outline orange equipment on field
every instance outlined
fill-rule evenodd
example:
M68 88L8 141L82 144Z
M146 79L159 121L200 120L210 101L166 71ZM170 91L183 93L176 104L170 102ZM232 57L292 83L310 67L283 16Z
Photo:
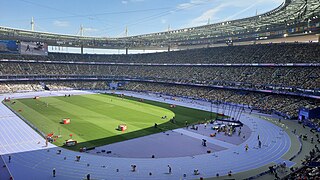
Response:
M123 131L125 131L127 128L128 127L124 124L120 124L118 127L118 130Z
M62 120L62 123L65 124L70 124L71 122L70 118L66 118Z

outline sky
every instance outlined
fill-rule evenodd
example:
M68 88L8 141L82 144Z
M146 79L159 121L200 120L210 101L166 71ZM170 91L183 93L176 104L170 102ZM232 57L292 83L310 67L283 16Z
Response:
M0 0L0 26L31 30L31 18L34 17L35 27L36 31L75 35L80 35L80 26L82 25L84 30L83 35L88 36L111 37L122 37L126 35L125 31L126 27L129 36L151 33L197 26L253 16L257 13L260 14L271 10L279 6L285 0L40 0Z

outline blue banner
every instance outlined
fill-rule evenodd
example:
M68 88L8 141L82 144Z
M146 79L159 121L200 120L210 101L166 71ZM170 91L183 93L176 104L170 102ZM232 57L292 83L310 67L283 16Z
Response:
M8 40L0 40L0 53L13 54L18 54L19 52L19 46L17 42L16 41Z

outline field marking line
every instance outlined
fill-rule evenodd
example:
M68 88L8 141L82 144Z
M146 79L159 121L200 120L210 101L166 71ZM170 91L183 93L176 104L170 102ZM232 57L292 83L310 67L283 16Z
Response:
M236 147L236 145L225 142L220 140L214 139L212 137L204 136L200 134L192 132L189 131L181 128L179 129L172 130L175 132L180 133L182 133L184 135L195 138L200 140L204 139L207 140L208 143L210 143L226 148L232 148Z

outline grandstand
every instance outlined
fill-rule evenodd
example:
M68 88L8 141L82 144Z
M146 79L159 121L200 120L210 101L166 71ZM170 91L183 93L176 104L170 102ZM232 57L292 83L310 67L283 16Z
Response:
M229 116L239 116L230 109L239 108L240 119L250 131L237 145L227 142L208 139L208 143L220 145L216 153L190 155L175 159L167 155L154 161L147 159L123 158L108 157L104 160L101 156L81 154L86 161L76 164L72 161L61 161L61 157L56 157L54 152L60 148L52 144L45 148L32 144L30 140L22 139L26 144L17 144L14 137L19 137L21 132L15 128L11 137L9 129L17 124L22 127L23 131L31 134L32 141L41 141L42 137L36 133L19 118L2 104L0 108L0 120L14 118L12 122L3 122L3 129L5 136L0 136L0 152L4 166L8 167L5 174L19 180L30 172L35 173L31 178L47 178L53 166L74 167L59 179L76 179L83 178L82 172L86 170L92 174L94 178L101 179L107 176L116 179L175 179L179 178L194 179L202 177L213 178L219 174L228 178L228 171L232 169L233 177L244 179L249 178L268 179L275 176L268 167L285 162L289 167L282 172L280 165L277 170L282 179L293 179L306 176L316 177L319 163L319 150L315 142L319 142L320 122L320 4L318 0L285 0L279 7L263 14L247 18L163 32L116 38L92 37L78 36L21 30L0 26L0 42L11 47L0 49L0 94L2 99L9 97L58 96L69 94L89 94L97 92L123 94L134 97L199 109ZM83 48L114 49L126 49L126 55L83 54ZM254 148L252 155L242 154L244 144L248 143L251 147L256 147L256 139L258 135L268 137L262 149ZM81 49L79 54L50 52L48 46L75 47ZM201 140L204 136L188 129L188 127L176 129L169 133L175 133ZM129 51L138 49L167 49L167 52L144 54L128 54ZM123 167L137 162L139 170L137 174L130 174ZM52 161L42 162L41 172L34 172L33 164L52 157ZM177 173L170 176L162 171L169 162ZM9 164L7 160L10 154L20 158L19 164ZM139 137L130 144L139 143L146 141L148 137ZM66 158L71 158L77 153L66 150ZM235 165L231 158L237 158L244 166ZM202 174L191 173L194 168L199 168ZM221 162L220 166L215 164L205 165L211 161ZM102 163L106 160L113 163L109 166ZM27 167L23 166L23 162L30 162ZM253 156L262 155L258 160ZM302 134L313 138L303 138ZM241 107L245 114L241 116ZM115 144L121 148L126 146ZM204 130L203 124L198 124ZM224 163L223 158L229 161Z
M279 38L286 36L297 35L305 33L310 34L315 34L319 33L319 2L316 0L285 0L279 7L275 9L260 15L248 18L196 27L192 27L188 28L156 33L128 37L114 38L88 37L55 34L51 33L36 32L0 27L0 37L3 39L8 39L26 41L38 41L45 42L51 45L62 46L77 47L121 49L155 49L163 47L167 47L170 49L182 49L190 46L197 47L197 45L204 47L216 44L234 43L241 42L249 42L253 41L258 42L261 40ZM269 40L261 42L271 42Z

